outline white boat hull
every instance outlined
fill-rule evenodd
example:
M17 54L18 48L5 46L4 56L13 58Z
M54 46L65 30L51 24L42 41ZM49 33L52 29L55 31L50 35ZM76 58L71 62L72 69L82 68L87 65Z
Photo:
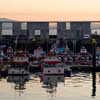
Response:
M8 70L8 75L29 75L29 72L24 69L12 68Z
M43 70L43 74L48 75L52 75L50 74L57 75L63 75L64 73L64 68L60 67L59 68L51 67L53 68L48 67L50 68L44 68Z

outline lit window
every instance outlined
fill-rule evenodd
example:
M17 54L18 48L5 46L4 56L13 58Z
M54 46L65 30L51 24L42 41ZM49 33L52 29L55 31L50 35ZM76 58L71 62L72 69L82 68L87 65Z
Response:
M51 23L49 23L49 28L52 29L57 29L57 23L53 22Z
M90 28L91 26L91 33L94 34L100 34L100 22L92 22Z
M49 23L49 35L57 35L57 23Z
M41 31L40 33L40 30L35 30L35 34L33 35L40 35Z
M50 29L49 31L49 35L57 35L57 29Z
M13 24L11 23L2 23L2 35L12 35L13 33Z
M27 23L25 22L23 23L21 23L21 29L23 30L27 30Z
M66 30L70 30L71 28L70 23L68 21L66 24Z

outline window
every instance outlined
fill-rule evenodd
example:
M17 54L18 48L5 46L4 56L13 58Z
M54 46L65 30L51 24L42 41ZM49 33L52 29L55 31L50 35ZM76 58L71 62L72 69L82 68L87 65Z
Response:
M40 30L35 30L35 34L33 35L39 36L41 34Z
M49 35L57 35L57 23L49 23Z
M13 24L11 23L2 23L2 35L12 35L13 33Z
M57 35L57 29L50 29L49 31L49 35Z
M71 28L70 23L68 21L66 24L66 30L70 30Z
M25 22L23 23L21 23L21 30L27 30L27 23Z
M94 34L99 34L100 36L100 22L92 22L91 25L91 33Z

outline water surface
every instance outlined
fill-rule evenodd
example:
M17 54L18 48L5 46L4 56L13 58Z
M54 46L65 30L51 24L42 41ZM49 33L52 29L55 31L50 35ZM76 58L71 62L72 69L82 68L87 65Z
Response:
M96 96L93 97L92 94L93 87L92 86L92 74L90 73L81 73L77 72L79 73L73 73L71 77L64 77L63 75L57 76L45 76L41 77L41 78L36 75L33 74L31 77L19 76L8 76L5 78L1 78L0 81L0 100L100 100L100 72L96 73Z

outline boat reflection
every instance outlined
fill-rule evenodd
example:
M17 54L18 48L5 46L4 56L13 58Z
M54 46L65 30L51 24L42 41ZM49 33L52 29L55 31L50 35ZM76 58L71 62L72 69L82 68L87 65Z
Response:
M23 93L26 88L26 82L30 81L29 80L29 76L28 75L26 76L27 75L23 76L11 76L13 75L7 77L7 82L12 83L14 83L14 88L16 92L19 92L19 96Z
M58 83L64 83L64 75L43 75L42 78L41 78L43 83L42 88L45 88L47 93L51 94L52 96L55 92L56 94Z

